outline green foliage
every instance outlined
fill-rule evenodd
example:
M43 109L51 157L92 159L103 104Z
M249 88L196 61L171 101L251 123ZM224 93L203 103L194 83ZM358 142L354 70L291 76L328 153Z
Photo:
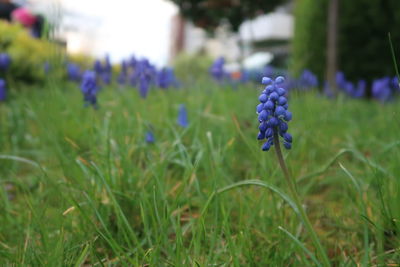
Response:
M206 79L209 77L208 70L212 63L212 59L206 56L202 55L191 55L182 53L176 57L173 64L175 73L179 80L185 83L185 84L189 83L193 83L199 80Z
M6 74L8 79L12 79L14 81L24 81L30 83L44 80L45 76L45 64L53 62L57 52L57 46L47 41L32 38L26 30L22 26L15 24L10 24L0 20L0 52L6 52L11 56L12 62L10 68Z
M225 19L230 23L234 31L236 31L242 22L247 19L251 18L258 14L272 11L275 7L288 1L286 0L244 0L240 1L234 0L170 0L178 5L182 16L194 22L198 26L212 31L216 27Z
M308 236L287 200L283 197L287 192L274 154L262 152L256 139L257 123L255 112L259 90L241 86L236 90L222 89L211 82L204 83L201 88L188 87L183 90L152 90L146 100L140 99L137 90L118 90L112 87L104 87L99 96L100 109L83 108L81 93L75 85L63 83L52 85L52 90L25 90L11 93L9 101L0 105L0 266L147 266L313 266L312 247ZM333 266L384 266L399 263L400 169L400 124L392 122L398 119L398 103L386 105L364 101L332 101L310 94L291 94L290 105L295 118L290 125L295 142L292 150L284 152L292 175L298 178L298 188L310 218L330 256ZM190 126L184 129L175 126L179 103L185 103L188 109ZM145 133L151 125L156 138L155 144L145 144Z
M353 0L351 1L339 1L338 49L338 66L350 80L366 79L370 81L373 79L388 75L392 76L395 74L388 39L388 32L391 33L396 52L400 52L400 13L400 1L394 0L377 1L361 0ZM320 79L324 77L326 57L326 44L328 0L315 1L311 0L297 0L295 10L296 21L295 30L295 36L293 42L293 60L292 69L296 74L302 69L307 68L318 74Z
M326 13L328 0L297 0L295 3L295 32L292 47L292 56L290 70L297 76L305 69L309 69L318 76L320 80L324 77L326 57L326 34L327 22Z

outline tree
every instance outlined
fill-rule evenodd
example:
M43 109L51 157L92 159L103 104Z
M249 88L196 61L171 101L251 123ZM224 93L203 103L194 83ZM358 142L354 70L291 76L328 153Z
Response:
M288 1L286 0L170 0L179 6L181 15L185 18L192 21L195 25L210 31L212 31L224 20L228 21L231 25L233 30L237 31L240 25L244 20L252 18L257 15L272 11L277 6Z

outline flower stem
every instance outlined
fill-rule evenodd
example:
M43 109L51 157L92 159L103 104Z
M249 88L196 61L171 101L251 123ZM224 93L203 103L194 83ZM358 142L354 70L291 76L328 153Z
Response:
M324 249L321 244L317 235L313 228L303 207L301 203L300 198L297 192L295 181L291 177L288 170L286 165L281 151L278 132L275 128L273 137L274 139L274 145L277 157L281 168L284 174L285 178L295 202L296 205L299 211L299 214L307 230L311 236L313 242L315 247L323 261L323 265L327 267L331 266L330 261Z

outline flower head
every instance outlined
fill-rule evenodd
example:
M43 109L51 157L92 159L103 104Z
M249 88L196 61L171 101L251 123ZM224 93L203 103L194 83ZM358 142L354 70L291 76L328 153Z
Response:
M352 97L357 98L361 98L365 96L366 94L366 90L367 84L365 80L359 80L356 87L355 88L353 92Z
M140 95L142 98L146 98L149 90L150 84L150 82L144 74L142 74L140 75L139 86L139 91Z
M5 101L7 96L6 83L3 79L0 78L0 101Z
M0 71L3 70L3 71L7 70L10 64L11 64L11 60L10 56L6 53L0 53Z
M177 83L176 77L175 77L173 69L169 68L163 68L163 69L157 72L157 83L160 88L165 89L166 89L172 86L175 86Z
M92 106L97 107L97 94L99 90L96 79L96 73L93 71L89 70L85 71L82 77L81 88L82 93L83 93L85 104L90 105L94 105Z
M386 102L390 100L392 97L392 89L390 85L391 80L389 77L385 77L383 78L374 80L372 86L372 97L382 102Z
M311 71L306 69L301 74L298 82L301 89L305 89L314 88L318 87L318 79Z
M155 142L155 138L153 133L151 131L147 131L146 133L145 140L147 143L151 144Z
M47 74L50 72L51 68L51 66L49 62L47 61L46 61L43 66L44 73Z
M99 74L100 73L102 73L104 69L101 61L97 59L98 60L95 60L93 67L95 72Z
M68 77L71 81L75 81L78 82L81 78L81 74L80 67L76 64L72 63L68 63L67 68L67 73Z
M288 132L288 126L287 122L292 119L292 114L288 109L288 105L286 95L286 90L280 86L286 81L283 76L279 76L274 80L268 77L264 77L262 80L262 84L266 85L265 90L264 89L259 97L260 104L257 107L258 120L260 121L258 139L262 140L266 139L266 142L262 145L262 150L267 151L273 146L274 135L279 134L283 139L285 148L290 150L292 142L292 137Z
M189 125L188 120L187 112L186 108L184 104L181 104L179 108L177 123L182 127L185 128Z
M221 82L226 75L226 74L224 70L225 59L223 57L219 57L221 58L216 59L210 68L209 71L213 78L217 81Z

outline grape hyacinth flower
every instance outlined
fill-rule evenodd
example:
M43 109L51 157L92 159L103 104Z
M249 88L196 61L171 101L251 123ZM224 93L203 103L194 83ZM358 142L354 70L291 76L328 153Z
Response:
M189 125L188 120L187 112L186 108L184 104L181 104L179 108L177 123L182 127L185 128Z
M301 74L298 82L299 84L300 89L305 89L314 88L318 87L318 79L311 71L306 69Z
M155 139L154 135L151 131L147 131L146 134L145 139L146 143L152 144L155 143Z
M0 78L0 101L5 101L7 96L7 93L6 84L5 80L4 80Z
M157 75L157 83L160 88L165 89L166 89L172 86L176 85L176 79L173 70L170 68L164 68L158 72Z
M285 149L290 149L292 142L292 136L287 132L288 128L287 122L292 119L292 115L288 110L288 105L286 96L286 91L282 86L284 83L284 77L279 76L274 80L265 76L262 80L262 84L267 85L259 97L260 104L257 107L258 119L260 123L258 138L260 140L266 139L267 140L262 147L264 151L268 150L274 145L278 161L293 198L293 202L304 225L310 235L316 249L323 263L324 266L331 266L330 261L320 242L318 237L303 207L302 202L297 192L295 179L294 181L291 176L285 162L280 146L280 135L284 142Z
M69 80L77 82L80 81L81 77L81 73L80 68L77 64L72 63L68 63L67 68L67 72L68 78Z
M0 71L4 71L7 70L11 63L11 57L6 53L0 53Z
M353 92L352 97L357 98L363 98L366 94L366 90L367 84L365 80L359 80L356 87L355 88Z
M388 101L391 100L392 96L392 89L390 85L391 80L388 76L383 78L379 79L373 81L372 88L372 97L378 100L383 103Z
M130 59L128 64L131 68L135 69L137 64L137 60L135 56L133 54Z
M149 81L145 75L143 74L140 75L139 88L139 93L141 97L145 99L147 97L150 85Z
M219 58L215 60L215 61L210 68L209 71L211 75L216 81L221 82L226 75L225 71L224 70L225 59L222 57Z
M292 145L292 137L288 132L288 123L292 118L292 114L288 109L288 105L286 95L286 90L280 86L285 80L282 76L278 76L275 80L265 77L262 79L262 83L266 86L264 90L259 97L260 104L257 106L258 120L260 121L258 139L261 140L267 139L262 148L263 151L268 151L274 144L274 140L279 136L283 137L285 149L290 149Z
M46 61L43 66L44 73L47 74L50 72L51 68L51 66L49 62L47 61Z
M85 105L93 105L96 109L97 105L97 94L99 90L96 79L96 73L93 71L88 70L86 71L85 71L82 77L81 88L82 93L83 93Z
M345 76L343 72L337 72L336 75L336 83L337 87L343 89L345 88L346 80Z
M390 84L391 87L393 91L395 91L400 92L400 84L399 80L397 76L396 76L392 78Z
M93 68L96 73L99 74L103 72L103 68L102 64L100 60L95 60Z

